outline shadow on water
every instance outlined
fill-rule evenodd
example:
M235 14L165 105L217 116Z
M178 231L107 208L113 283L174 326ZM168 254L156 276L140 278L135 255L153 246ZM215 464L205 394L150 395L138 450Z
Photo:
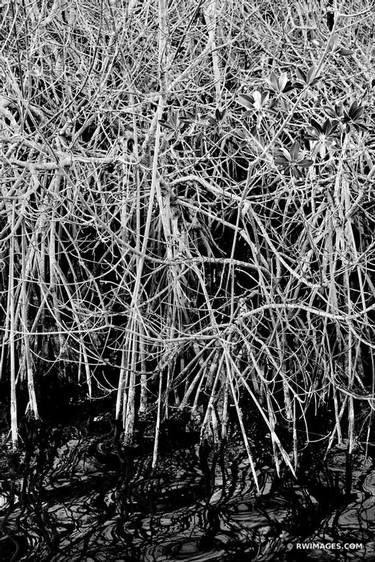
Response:
M0 562L32 562L152 562L175 561L197 562L216 561L370 560L375 559L375 473L370 459L359 449L352 458L349 490L346 451L335 447L325 461L318 454L302 459L298 481L286 475L279 479L265 455L259 454L258 462L261 491L256 494L248 461L239 437L234 433L229 442L215 448L207 443L198 446L198 434L175 422L163 430L158 468L151 467L153 434L145 422L136 446L125 448L114 437L113 425L106 414L98 414L86 422L73 425L29 423L19 453L10 453L3 434L1 446L0 509ZM321 549L323 544L342 545L334 549ZM342 550L347 542L353 545L349 550Z

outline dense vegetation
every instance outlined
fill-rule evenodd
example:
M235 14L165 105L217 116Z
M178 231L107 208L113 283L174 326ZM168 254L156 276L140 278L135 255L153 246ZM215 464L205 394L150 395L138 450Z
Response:
M347 439L350 451L363 428L370 430L374 397L374 163L373 98L375 52L372 40L375 18L370 1L266 0L178 0L27 1L6 0L0 16L0 147L1 151L0 248L1 375L10 390L11 439L17 446L19 419L26 414L18 396L27 392L26 415L38 418L40 388L45 378L77 380L91 396L117 392L115 418L122 419L124 443L131 443L138 416L146 413L155 419L154 463L157 459L159 424L179 411L188 412L201 429L201 438L226 439L230 417L237 419L256 479L253 447L244 419L250 415L260 417L271 439L274 461L296 469L301 431L308 442L310 421L320 409L328 411L327 444ZM283 442L278 435L279 426L288 426L291 438Z

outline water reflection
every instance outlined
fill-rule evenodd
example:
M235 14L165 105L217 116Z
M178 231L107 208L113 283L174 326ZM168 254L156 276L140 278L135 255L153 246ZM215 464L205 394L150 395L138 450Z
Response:
M26 440L21 454L16 455L6 452L5 441L1 444L4 455L1 464L2 474L0 482L0 561L5 562L25 561L78 562L141 562L186 561L190 562L268 560L327 560L374 559L375 479L370 462L358 462L354 467L353 488L351 497L345 497L345 484L340 481L340 462L323 472L311 473L311 483L306 479L298 483L289 478L278 479L274 470L264 463L260 472L261 494L257 496L252 482L251 471L239 439L234 438L229 446L214 451L209 446L200 447L191 439L186 446L167 447L161 454L158 469L151 469L151 446L146 437L136 449L123 449L103 433L59 426L51 429L41 425L34 428L32 439ZM294 545L311 541L362 542L365 548L354 552L320 551L312 550L301 552ZM319 498L333 490L332 474L335 480L338 501L324 502Z

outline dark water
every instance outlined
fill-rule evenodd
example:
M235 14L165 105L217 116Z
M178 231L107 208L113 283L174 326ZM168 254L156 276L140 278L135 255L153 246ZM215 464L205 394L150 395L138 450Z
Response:
M5 432L1 444L0 511L0 561L5 562L15 561L98 562L228 561L239 562L253 560L375 560L375 472L370 458L365 456L360 447L352 459L349 488L346 449L335 448L325 462L306 458L297 481L285 474L279 479L265 456L258 459L261 494L256 493L248 460L240 439L235 433L224 447L198 446L195 433L182 430L176 435L162 439L158 468L152 471L152 434L143 433L136 447L126 449L113 439L113 432L108 418L98 415L85 425L35 425L29 429L18 454L8 451ZM311 548L311 542L336 545L335 549ZM347 550L346 543L354 543Z

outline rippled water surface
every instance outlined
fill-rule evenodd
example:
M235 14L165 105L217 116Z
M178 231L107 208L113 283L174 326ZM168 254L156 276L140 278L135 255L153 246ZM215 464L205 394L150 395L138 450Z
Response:
M36 426L24 441L20 454L9 453L3 435L0 490L0 561L115 562L211 561L286 560L375 560L375 475L371 460L359 450L353 459L350 491L344 449L336 448L324 463L307 462L297 481L290 477L278 478L274 470L259 457L259 478L261 493L256 495L249 463L240 440L236 436L222 448L199 447L195 435L187 432L178 436L178 440L162 440L158 468L152 471L152 436L143 435L137 447L127 449L114 442L109 422L100 417L84 429L74 426ZM303 552L297 544L311 542L362 543L363 547L346 552L312 549Z

